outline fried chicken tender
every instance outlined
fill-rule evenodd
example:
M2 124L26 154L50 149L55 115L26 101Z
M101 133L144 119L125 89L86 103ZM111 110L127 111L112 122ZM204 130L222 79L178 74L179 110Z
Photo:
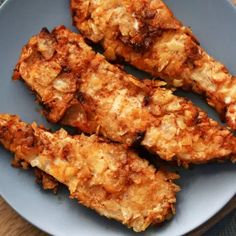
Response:
M101 43L105 50L106 57L112 60L121 58L132 65L151 74L156 77L160 77L165 80L171 85L195 92L205 96L209 105L213 106L221 116L233 130L236 130L236 78L229 73L225 66L207 54L207 52L201 47L189 28L183 26L181 22L175 18L173 14L167 6L160 0L139 0L135 1L119 0L71 0L71 7L74 25L78 28L83 35L95 43Z
M179 175L161 170L157 171L152 165L149 165L147 161L140 158L133 152L128 150L119 144L112 144L94 135L89 137L84 135L70 136L66 131L62 129L54 133L49 132L34 123L30 125L23 122L16 116L5 114L0 114L0 143L7 149L14 153L18 159L21 159L32 166L40 169L68 187L71 198L77 199L80 203L95 210L100 214L110 218L116 219L136 231L142 231L152 224L158 224L171 217L175 210L174 206L176 201L176 193L180 189L173 182Z
M201 164L215 159L219 160L234 159L236 152L236 138L226 129L219 125L188 100L173 95L171 91L162 86L164 82L147 80L141 81L126 73L115 66L107 62L103 56L94 52L84 41L81 36L68 30L62 26L55 29L51 33L44 29L37 35L31 38L23 50L15 70L13 78L23 80L33 90L44 107L44 113L49 121L62 123L78 128L84 132L92 134L97 133L114 141L122 143L128 146L141 145L162 158L169 161L176 160L180 164L186 165L190 163Z

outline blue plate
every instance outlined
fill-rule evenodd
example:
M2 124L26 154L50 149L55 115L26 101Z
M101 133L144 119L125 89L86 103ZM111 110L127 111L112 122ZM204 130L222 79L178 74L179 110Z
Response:
M0 147L0 193L11 206L26 219L43 230L51 234L60 236L89 235L100 236L113 235L134 235L132 231L118 223L103 217L69 199L67 190L63 190L56 196L41 190L34 182L33 174L29 171L16 170L10 166L11 154ZM5 112L19 114L23 120L30 122L35 121L50 126L39 113L39 107L35 104L33 95L29 92L21 82L11 80L12 72L22 47L32 35L38 33L41 28L46 26L50 29L60 24L64 24L73 30L70 14L68 0L8 0L0 9L0 109L1 114ZM169 222L160 227L154 226L147 230L143 235L175 236L184 234L199 226L219 211L236 193L236 165L229 164L212 164L195 167L190 170L179 170L182 177L179 183L183 190L178 194L177 215ZM226 0L197 0L193 1L185 0L166 0L166 2L178 17L186 24L191 26L200 41L209 53L226 64L232 73L236 74L236 32L235 28L236 16L236 10L231 2ZM199 97L192 94L180 93L187 96L209 113L213 118L218 119L217 115Z

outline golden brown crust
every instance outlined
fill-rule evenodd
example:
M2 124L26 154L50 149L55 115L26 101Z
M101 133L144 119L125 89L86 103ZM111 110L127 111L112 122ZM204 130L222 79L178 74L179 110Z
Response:
M161 0L140 0L136 1L118 0L71 0L71 7L74 25L82 32L84 36L96 43L100 42L104 47L107 58L113 60L117 57L121 57L134 66L140 69L150 73L154 76L163 78L170 84L176 87L181 87L187 90L192 90L206 96L208 103L218 111L223 119L226 119L227 123L232 129L236 130L236 80L221 63L215 60L211 57L201 48L190 30L184 26L175 18L173 14Z
M50 35L45 27L37 37L32 37L30 41L31 48L25 47L22 51L22 56L19 62L21 65L21 71L16 67L14 74L14 79L17 79L18 76L25 76L19 73L27 73L28 70L35 71L35 75L28 76L28 80L27 85L33 90L37 90L37 96L39 96L41 102L44 107L44 110L48 117L52 122L57 122L59 117L63 115L68 106L72 100L77 86L75 78L73 78L74 74L70 73L64 66L59 64L55 49L56 44L56 39ZM33 84L33 79L37 76L37 83ZM60 80L62 77L64 82L65 81L63 85L60 84ZM41 61L37 60L38 55L43 58ZM38 51L35 56L35 52ZM23 68L26 66L28 68ZM51 83L53 80L53 84Z
M53 177L49 175L41 170L37 168L35 168L34 171L36 179L36 182L45 190L49 190L54 191L52 192L56 194L58 190L59 184L59 182Z
M174 212L174 205L176 201L176 192L180 189L173 182L178 176L173 173L160 170L158 171L145 160L141 159L133 152L128 150L119 144L108 143L95 135L88 137L83 135L77 136L70 136L63 130L51 133L39 127L35 124L29 125L23 122L16 116L0 114L0 142L9 150L14 153L16 157L21 159L32 166L37 168L51 176L56 180L66 185L69 189L72 198L74 198L84 205L95 210L100 214L117 220L137 231L144 231L149 225L160 223L169 218ZM51 188L51 182L46 184ZM39 173L41 178L42 172Z
M47 117L50 121L58 120L65 124L80 128L83 132L92 133L98 133L114 141L122 143L128 146L139 143L165 160L176 160L180 164L186 165L190 163L201 164L215 159L222 160L235 157L236 149L236 138L226 129L222 127L212 120L201 110L185 99L173 95L171 91L163 87L163 82L146 80L140 81L106 61L103 56L97 54L85 43L80 35L71 32L63 27L58 27L48 34L45 40L52 37L56 42L49 51L55 51L54 55L49 59L43 57L37 46L41 41L42 33L32 38L24 48L16 68L14 77L23 79L35 92L41 101L48 104L52 111L59 110L54 120L51 119L50 111L45 112ZM60 76L60 72L55 76L49 78L50 70L56 61L56 68L66 68L72 79L69 84L66 76ZM66 103L63 97L66 93L62 88L69 88L77 83L77 90L70 94L72 99ZM64 107L60 109L60 103L47 101L47 95L42 94L41 91L47 91L52 97L60 95L59 100L64 102ZM42 74L41 71L48 71L46 75ZM43 66L46 60L47 65L43 70ZM40 64L40 69L35 66Z
M50 190L54 193L56 194L58 190L59 184L59 182L57 181L51 176L47 174L41 170L37 168L34 168L34 172L36 181L44 190ZM21 168L26 170L30 168L30 164L23 159L17 156L15 156L12 161L11 163L13 167L17 168Z

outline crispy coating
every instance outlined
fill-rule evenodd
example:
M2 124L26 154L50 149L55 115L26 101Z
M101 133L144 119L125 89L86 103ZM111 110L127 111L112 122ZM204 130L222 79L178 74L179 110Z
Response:
M44 190L50 190L54 193L56 194L58 190L59 184L59 182L57 181L51 176L47 174L41 170L37 168L34 168L34 172L36 181ZM30 164L22 159L16 156L15 156L12 161L12 166L16 168L21 168L26 170L30 168Z
M161 170L157 171L153 166L149 165L147 161L140 158L133 152L128 150L119 144L112 144L94 135L89 137L84 135L72 136L68 135L66 131L62 129L54 133L51 133L35 124L30 125L23 122L16 116L5 114L0 115L0 143L7 149L14 153L16 157L23 160L32 166L40 169L68 187L72 198L78 199L80 203L95 210L100 214L117 220L137 231L144 231L149 225L160 223L169 218L174 212L174 205L176 201L175 194L180 188L172 182L179 175Z
M107 58L114 60L121 57L126 61L136 67L147 72L156 77L160 77L175 87L180 87L186 90L191 90L205 96L209 105L213 106L232 129L236 130L236 78L229 73L225 66L207 54L200 46L190 29L182 25L174 16L168 7L160 0L139 0L135 1L119 0L71 0L71 6L74 24L81 32L87 38L96 43L101 43L105 50L105 54Z
M85 43L80 35L73 33L61 26L55 29L50 33L45 30L30 39L29 43L24 47L14 73L14 78L23 80L36 94L40 102L45 106L44 113L50 121L56 121L76 127L87 133L98 133L114 141L122 143L128 146L141 145L168 161L175 160L185 165L189 163L204 163L215 159L222 160L235 157L236 147L236 138L226 129L219 125L188 100L173 95L171 91L162 87L164 82L144 80L140 81L106 61L102 55L96 53ZM68 95L72 96L70 100L63 99ZM59 68L57 74L54 73L54 67ZM45 57L45 53L51 55Z
M45 190L50 190L54 193L56 194L58 190L59 184L59 183L55 178L41 170L37 168L36 167L34 171L36 179L36 183L37 183Z

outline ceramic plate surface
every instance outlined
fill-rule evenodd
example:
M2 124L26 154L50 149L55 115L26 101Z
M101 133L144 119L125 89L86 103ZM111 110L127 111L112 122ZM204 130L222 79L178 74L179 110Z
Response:
M118 235L134 235L135 233L118 223L100 216L94 212L80 205L75 201L69 200L67 191L63 190L56 196L42 190L35 184L32 172L15 169L10 166L11 154L0 147L0 193L11 206L26 219L43 230L57 236L91 235L95 236ZM12 71L19 55L22 47L32 35L37 33L45 26L51 29L61 23L75 31L77 31L72 27L69 9L69 0L7 0L0 10L0 113L6 112L20 115L23 120L30 122L34 121L50 126L39 113L39 107L35 104L33 95L29 92L21 82L15 82L11 80ZM178 182L183 190L178 194L177 213L174 219L160 227L152 227L141 235L175 236L184 234L199 226L219 211L236 193L236 165L227 164L212 164L195 167L190 170L180 170L181 178ZM236 32L235 28L236 16L236 9L230 1L224 0L167 0L165 1L178 17L187 25L191 27L203 46L212 55L224 63L232 73L236 75ZM213 118L218 120L216 113L210 108L196 95L180 93L187 96L209 113Z

